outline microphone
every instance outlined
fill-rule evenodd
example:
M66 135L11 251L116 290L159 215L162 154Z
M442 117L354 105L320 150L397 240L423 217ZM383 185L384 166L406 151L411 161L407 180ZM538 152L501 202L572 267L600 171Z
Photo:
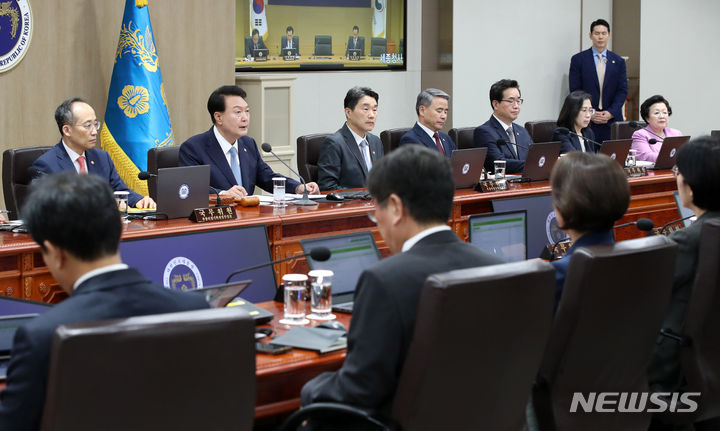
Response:
M264 152L270 153L279 161L284 165L294 174L299 178L303 185L304 190L302 198L298 200L291 202L296 205L306 206L313 205L317 205L317 202L311 200L308 196L307 186L302 176L300 175L287 164L272 151L272 147L269 143L264 143L260 146Z
M237 274L268 266L270 266L290 260L299 258L309 256L316 261L326 261L330 258L332 253L330 249L326 247L315 247L306 253L277 260L264 263L232 272L226 279L225 284L229 283L232 278Z
M649 144L653 145L659 142L663 142L662 140L654 139L656 138L652 138L648 140Z
M216 194L216 206L222 206L220 195L220 193L221 191L212 186L209 185L208 187Z
M693 215L688 216L683 218L671 221L662 226L663 227L659 229L658 233L662 235L665 235L671 232L666 232L666 230L671 226L677 223L682 222L693 217L695 217L694 213Z
M644 124L640 122L636 121L630 121L628 124L631 128L636 129L643 128L644 126Z
M512 143L508 141L501 138L496 141L496 143L499 145L505 144L506 145L513 145ZM529 150L529 147L526 146L522 144L517 143L513 144L524 149Z
M38 178L42 176L47 175L47 173L31 165L28 169L28 173L31 178L33 179Z
M151 178L152 177L157 177L157 174L155 174L145 171L140 171L138 174L138 179L143 180L147 180Z
M602 145L598 142L585 137L564 127L559 127L556 129L560 134L565 135L573 135L583 139L588 142L590 142L598 146L599 148Z
M653 221L647 218L641 218L636 221L613 226L613 230L614 229L635 225L639 230L644 231L649 231L653 229L654 225Z

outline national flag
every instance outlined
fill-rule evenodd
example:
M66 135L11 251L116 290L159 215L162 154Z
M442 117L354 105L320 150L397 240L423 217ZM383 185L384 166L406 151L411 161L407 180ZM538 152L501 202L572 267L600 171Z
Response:
M267 38L267 34L268 30L267 25L265 0L250 0L249 4L250 6L250 35L253 29L258 29L259 34L265 41Z
M386 15L387 8L386 6L387 0L373 0L374 10L372 25L373 27L373 37L383 38L387 36L385 36Z

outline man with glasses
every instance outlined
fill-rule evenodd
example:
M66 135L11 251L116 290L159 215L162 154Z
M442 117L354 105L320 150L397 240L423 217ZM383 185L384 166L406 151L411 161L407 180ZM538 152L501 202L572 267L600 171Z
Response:
M156 208L156 203L148 196L142 196L129 189L117 172L113 162L108 153L95 147L100 124L92 107L79 97L63 101L55 112L55 117L61 136L60 142L36 160L32 166L39 172L47 174L63 171L75 171L80 174L91 174L99 176L106 180L114 191L129 191L128 203L131 207L144 208Z
M485 164L486 171L494 171L494 160L506 160L506 173L522 173L529 146L533 143L529 134L525 128L514 122L519 115L523 101L520 91L518 82L514 80L504 79L493 84L490 89L489 96L493 113L489 120L474 130L474 146L488 148Z
M301 391L302 404L332 401L369 408L385 413L389 413L406 354L412 337L422 286L429 275L459 269L502 263L499 259L464 242L447 226L455 190L450 161L439 152L420 145L404 145L378 160L368 175L368 189L372 196L375 209L369 216L376 221L380 233L393 255L377 263L362 273L355 291L353 314L349 332L347 356L340 371L323 373L306 384ZM341 424L324 424L325 428L313 424L313 429L354 429L346 420Z

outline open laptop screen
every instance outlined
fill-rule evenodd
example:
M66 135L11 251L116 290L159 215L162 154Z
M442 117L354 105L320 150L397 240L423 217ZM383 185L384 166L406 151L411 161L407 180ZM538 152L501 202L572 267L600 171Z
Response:
M526 210L509 212L474 215L469 218L469 235L470 243L480 249L495 255L507 262L521 261L527 259L527 237Z
M303 252L307 253L312 249L320 246L329 248L332 254L329 260L322 262L314 261L308 256L308 263L311 269L326 269L334 271L332 294L336 295L353 292L361 274L365 269L379 261L381 257L372 233L368 231L355 233L302 240L301 244Z
M40 314L52 307L52 304L21 299L4 296L0 296L0 316L7 316L31 314Z
M694 212L690 209L683 206L678 191L673 192L677 208L681 218L685 219L686 217L690 217L683 221L684 227L690 226L696 219Z
M243 268L270 262L271 258L265 225L259 225L239 228L212 230L121 241L119 248L123 261L132 267L136 268L150 280L166 287L181 290L195 289L225 283L226 278L231 272ZM245 279L252 280L252 284L240 295L245 299L252 302L261 302L273 299L276 291L276 280L272 265L236 275L239 280Z

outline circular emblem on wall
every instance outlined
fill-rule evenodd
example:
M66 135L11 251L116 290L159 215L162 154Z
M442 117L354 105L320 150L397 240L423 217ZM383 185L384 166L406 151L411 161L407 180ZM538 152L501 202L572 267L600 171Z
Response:
M610 156L611 159L615 160L616 158L616 153L612 153Z
M172 258L167 264L163 273L163 283L164 287L176 290L183 290L181 291L191 290L204 287L201 274L198 268L193 261L185 257L180 256Z
M676 148L672 148L672 149L669 156L671 157L669 158L673 158L675 156L676 152Z
M182 200L184 200L188 198L190 194L190 187L186 184L182 183L184 184L181 184L178 190L178 197Z
M553 210L548 215L546 219L546 231L547 237L549 242L553 244L557 242L567 238L567 235L559 228L555 213Z
M546 160L545 156L541 156L538 161L538 167L542 168L544 165L546 161Z
M470 165L469 163L465 163L462 167L462 175L466 175L468 173L470 169Z
M0 73L10 70L20 62L29 48L33 29L32 11L28 0L8 0L6 1L0 1Z

